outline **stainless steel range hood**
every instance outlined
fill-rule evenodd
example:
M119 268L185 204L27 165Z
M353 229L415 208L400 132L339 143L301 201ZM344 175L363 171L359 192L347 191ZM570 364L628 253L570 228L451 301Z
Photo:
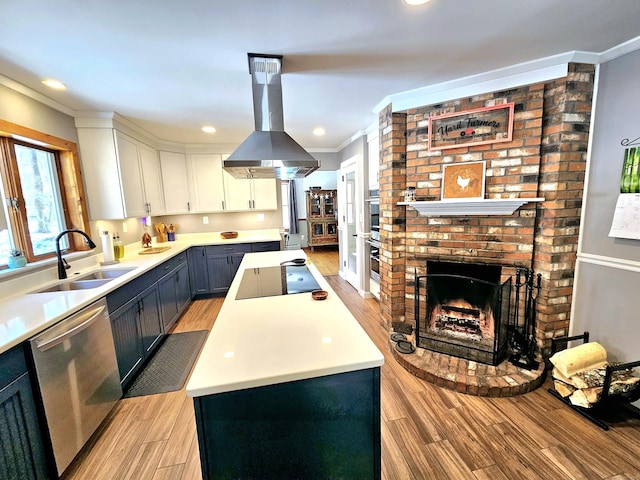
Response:
M223 163L223 169L237 178L275 178L288 179L305 177L319 167L319 162L290 137L284 130L281 79L282 56L278 55L253 54L248 53L249 69L252 79L253 101L254 110L255 130Z

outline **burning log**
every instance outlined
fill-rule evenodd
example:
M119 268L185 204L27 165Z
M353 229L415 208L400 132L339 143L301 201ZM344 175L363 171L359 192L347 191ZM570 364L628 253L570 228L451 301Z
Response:
M611 370L607 395L619 395L631 392L640 387L640 378L635 376L632 368L615 369L621 363L608 363L606 351L599 343L591 342L553 354L550 360L554 367L552 375L556 392L564 398L568 397L571 404L585 408L590 408L596 405L602 397L607 378L607 371Z

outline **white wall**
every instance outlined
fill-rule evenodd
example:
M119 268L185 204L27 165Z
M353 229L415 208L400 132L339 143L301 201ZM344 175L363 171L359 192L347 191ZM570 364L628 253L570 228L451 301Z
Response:
M607 350L611 359L625 362L640 360L640 326L638 294L640 282L640 241L612 238L608 235L617 198L619 194L624 148L620 140L640 138L638 79L640 75L640 50L601 64L592 130L592 146L590 155L586 194L583 204L583 214L571 319L571 333L576 334L589 330L592 340L600 342Z
M2 85L0 85L0 119L7 121L64 139L77 143L77 131L75 126L73 117L69 116Z
M336 171L325 170L316 170L306 177L294 180L296 184L297 204L297 208L299 221L298 223L299 233L289 235L289 244L304 247L308 247L308 229L306 219L307 214L306 209L306 192L312 187L320 187L323 189L337 189L337 175ZM312 154L317 158L318 154Z

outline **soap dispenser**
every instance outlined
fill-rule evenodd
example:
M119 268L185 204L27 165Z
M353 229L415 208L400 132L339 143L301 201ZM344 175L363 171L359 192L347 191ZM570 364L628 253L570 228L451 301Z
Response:
M117 232L115 233L113 247L115 260L118 261L122 258L124 257L124 246L121 240L120 241L119 233Z

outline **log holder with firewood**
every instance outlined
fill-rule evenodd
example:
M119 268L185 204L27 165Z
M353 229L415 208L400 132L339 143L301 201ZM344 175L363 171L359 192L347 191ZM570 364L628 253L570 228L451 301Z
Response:
M554 388L548 388L549 392L578 413L604 430L609 430L609 422L623 419L622 413L640 418L640 409L631 404L640 399L640 378L633 376L633 369L640 366L640 361L622 363L606 362L606 352L602 346L589 340L589 331L582 334L574 336L559 337L552 340L551 362L554 366L553 372ZM575 371L566 371L559 367L559 358L553 363L557 353L567 348L569 342L582 340L581 346L568 350L588 352L594 356L594 364L590 365L582 358L572 358L571 365ZM583 368L579 367L580 362L584 362Z

